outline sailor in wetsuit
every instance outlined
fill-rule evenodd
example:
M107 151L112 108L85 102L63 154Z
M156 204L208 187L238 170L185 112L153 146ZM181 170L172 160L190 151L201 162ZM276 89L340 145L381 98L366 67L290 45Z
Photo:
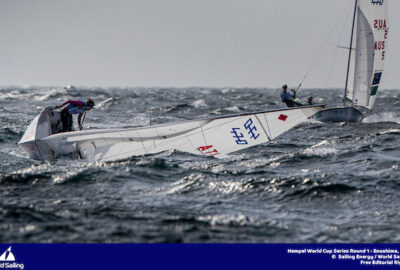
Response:
M282 102L287 103L285 104L289 107L295 107L296 105L293 101L295 97L296 96L292 96L287 90L287 86L286 84L282 86L281 98Z
M281 99L288 107L295 107L304 106L305 104L300 100L296 99L296 90L292 89L290 90L291 92L290 94L287 90L287 88L288 88L286 84L282 86Z
M72 114L79 114L78 119L78 125L80 130L82 130L81 119L83 114L87 111L91 110L94 106L95 105L93 101L94 100L89 99L85 102L81 100L69 100L64 103L61 105L55 107L55 109L61 108L64 107L61 111L61 119L63 127L64 128L60 131L62 132L72 131ZM64 106L68 104L69 105L65 107Z
M313 106L313 97L311 96L310 95L307 99L307 100L306 104L311 106L312 104Z

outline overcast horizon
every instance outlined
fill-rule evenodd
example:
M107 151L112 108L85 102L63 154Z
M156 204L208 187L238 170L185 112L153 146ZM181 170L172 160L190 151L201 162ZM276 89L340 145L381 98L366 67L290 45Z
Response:
M348 45L351 17L354 0L323 1L315 0L284 0L280 1L262 0L213 1L173 0L132 1L124 0L109 1L103 0L68 1L54 0L37 0L29 1L1 0L0 8L0 86L14 85L61 86L69 85L93 87L222 87L277 88L286 82L291 88L298 85L326 40L326 46L313 66L303 84L303 88L319 89L344 87L347 58L347 51L336 47ZM397 81L399 53L394 50L400 45L399 32L400 21L393 12L400 9L400 1L389 1L390 30L386 63L381 89L397 89Z

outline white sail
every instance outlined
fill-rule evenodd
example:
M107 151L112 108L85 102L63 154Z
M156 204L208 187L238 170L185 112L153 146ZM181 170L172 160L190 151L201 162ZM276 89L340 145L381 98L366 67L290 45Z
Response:
M355 34L356 36L354 72L353 83L353 87L348 95L352 100L354 105L364 107L369 109L373 108L379 84L381 79L384 66L384 61L386 57L386 51L389 25L388 24L388 13L387 0L357 0L357 8Z
M374 41L373 32L371 27L361 8L358 6L357 19L356 39L355 62L354 84L353 89L353 104L357 106L367 107L369 103L370 92L370 88L374 62Z
M369 21L373 21L372 27L374 34L374 52L375 50L373 73L371 81L371 87L370 98L368 106L369 110L373 108L377 94L378 88L381 81L382 75L384 68L384 63L387 57L386 53L389 31L388 4L388 0L381 1L375 0L370 2L374 4L374 8L368 9L368 13Z
M172 124L157 125L153 126L128 129L110 130L96 130L72 132L57 134L45 138L40 141L47 144L57 156L70 153L74 151L79 151L81 157L92 161L101 160L117 160L140 155L162 152L168 150L177 150L190 153L209 156L222 157L227 154L270 141L286 131L303 122L323 108L323 106L303 107L269 111L189 121Z

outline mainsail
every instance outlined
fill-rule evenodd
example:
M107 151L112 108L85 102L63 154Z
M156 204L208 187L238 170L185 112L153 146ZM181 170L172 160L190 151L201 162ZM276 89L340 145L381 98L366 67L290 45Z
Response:
M356 18L354 27L355 33L353 40L355 43L355 53L351 60L350 69L350 81L354 84L348 87L347 95L347 99L352 101L353 105L372 109L374 105L384 66L384 61L386 57L385 52L387 46L388 32L389 29L387 0L357 0L356 7Z
M166 124L135 128L114 130L110 129L81 131L62 133L49 136L39 141L46 143L53 152L54 157L78 151L82 158L94 161L101 160L117 160L135 156L156 153L173 149L194 154L218 157L222 157L227 154L270 141L286 131L303 122L323 108L323 106L313 106L266 111L188 121L171 124Z

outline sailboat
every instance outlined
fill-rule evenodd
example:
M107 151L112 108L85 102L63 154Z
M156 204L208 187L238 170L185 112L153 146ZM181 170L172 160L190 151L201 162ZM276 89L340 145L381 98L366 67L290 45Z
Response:
M318 112L315 116L316 120L324 122L350 122L357 123L361 121L366 113L373 109L377 95L378 88L381 81L386 55L387 42L389 29L388 12L388 0L355 0L352 26L347 67L346 81L344 91L343 106L331 108L327 108Z
M204 156L224 157L228 154L270 141L278 136L310 118L323 109L324 105L311 106L272 110L214 117L141 127L118 129L96 129L59 133L61 126L60 112L50 107L45 108L30 124L18 144L28 154L29 158L37 160L52 160L60 158L85 159L91 161L113 161L141 155L152 154L170 150L176 150Z

